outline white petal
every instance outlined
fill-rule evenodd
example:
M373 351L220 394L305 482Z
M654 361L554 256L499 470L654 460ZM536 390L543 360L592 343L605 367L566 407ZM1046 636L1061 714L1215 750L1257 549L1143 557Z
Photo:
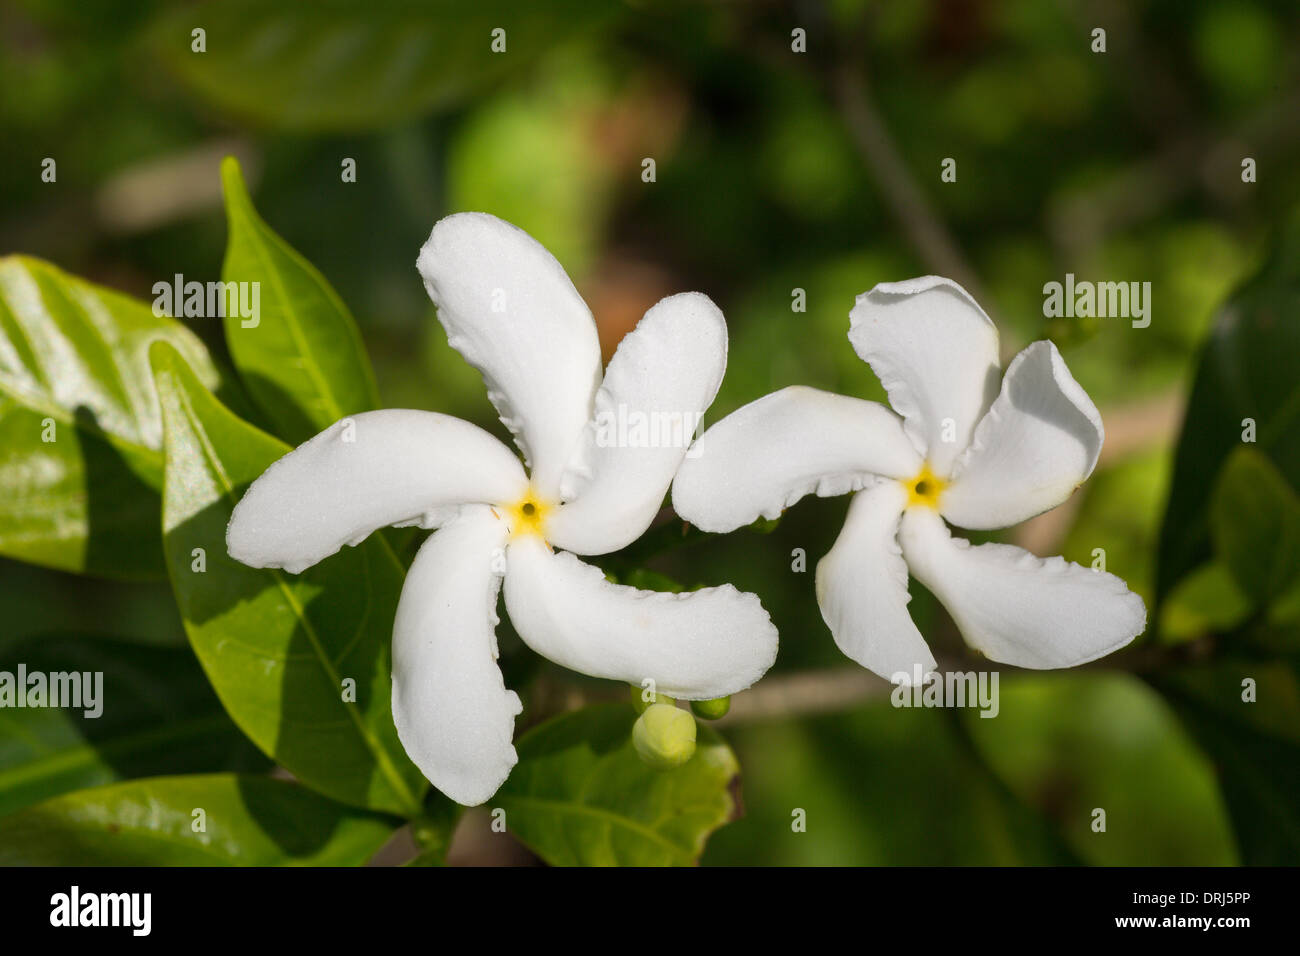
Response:
M947 279L930 276L894 283L882 283L858 297L851 314L850 341L861 358L870 364L888 393L892 407L905 419L905 431L939 477L946 477L955 458L969 442L976 425L998 392L998 332L990 319L962 287Z
M387 525L421 523L428 525L449 506L470 502L509 502L520 498L528 486L518 459L506 446L478 427L457 418L431 412L411 410L379 410L341 420L271 465L251 486L235 508L226 534L230 556L253 567L281 567L295 574L336 552L345 544L357 544L376 529Z
M1067 562L1061 557L1041 559L1019 548L1003 544L970 545L966 540L952 537L937 512L915 507L904 514L899 538L910 570L947 608L967 642L993 661L1034 669L1069 668L1104 656L1131 642L1145 628L1146 612L1142 599L1116 576Z
M544 497L555 498L563 469L570 460L589 417L601 369L599 342L591 313L554 257L523 231L495 217L480 213L462 213L439 220L420 253L417 265L452 347L483 374L490 400L525 452L535 484Z
M514 719L522 710L518 695L506 689L496 661L498 654L495 632L506 526L485 507L473 506L426 540L410 568L397 610L393 634L392 709L398 735L409 756L436 788L461 804L477 805L492 797L518 759L512 744Z
M652 678L658 692L687 699L710 699L739 692L756 682L775 660L778 634L756 596L727 585L678 594L646 591L610 583L599 570L566 552L552 553L537 535L518 537L509 545L505 597L511 621L525 642L539 654L580 673L637 684Z
M872 485L881 476L907 479L918 472L922 460L905 436L899 418L883 405L797 385L770 394L741 408L709 428L692 447L673 484L673 505L678 514L705 531L727 532L762 517L774 518L809 492L822 496L840 495Z
M997 399L976 429L973 441L954 466L952 484L944 491L941 503L943 516L958 526L977 529L1002 528L1058 506L1093 472L1104 436L1101 419L1094 404L1070 374L1054 343L1041 340L1024 349L1010 364Z
M816 566L816 591L822 614L840 649L849 657L880 676L899 683L918 683L936 669L936 661L908 613L908 572L897 541L899 520L908 497L905 487L897 482L885 482L854 495L844 527L831 550Z
M548 538L554 545L582 554L598 554L620 549L638 538L653 520L691 441L697 425L716 394L726 367L727 331L723 315L709 298L696 292L667 297L648 311L634 330L623 338L609 365L595 403L595 415L586 432L583 448L562 493L572 500L553 514L548 525Z

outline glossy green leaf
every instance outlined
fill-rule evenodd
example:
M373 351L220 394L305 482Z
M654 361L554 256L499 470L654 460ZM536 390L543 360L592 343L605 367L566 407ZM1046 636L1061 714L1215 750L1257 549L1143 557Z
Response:
M0 707L0 815L59 794L131 778L163 774L262 769L267 762L229 720L188 648L157 648L99 636L41 635L7 649L2 669L16 676L21 663L29 674L91 674L78 688L77 707Z
M296 445L346 416L373 408L379 403L374 377L358 330L346 306L320 272L279 237L259 216L248 194L236 159L229 157L221 164L229 232L222 281L257 284L257 314L247 317L229 309L223 319L227 342L239 376L282 438Z
M1209 665L1191 666L1151 678L1156 687L1165 695L1211 759L1227 804L1243 863L1250 865L1292 865L1300 854L1300 679L1293 665L1232 657Z
M112 290L83 281L37 259L15 256L0 258L0 554L57 569L122 579L157 577L164 572L157 520L162 474L162 427L146 356L151 342L161 339L176 347L207 385L216 384L217 375L200 340L175 320L154 314L148 305Z
M1300 443L1294 440L1300 421L1300 321L1300 223L1296 221L1263 269L1224 304L1201 354L1175 456L1174 473L1160 537L1157 576L1157 600L1161 602L1180 578L1212 556L1208 512L1215 479L1229 454L1253 434L1253 448L1269 458L1293 488L1300 487Z
M1284 593L1300 579L1300 499L1269 459L1249 446L1242 446L1230 455L1220 474L1211 504L1211 532L1216 554L1228 567L1237 583L1260 607Z
M737 810L729 788L740 768L730 748L710 728L700 727L695 757L676 770L656 771L643 762L632 747L631 734L637 715L628 703L596 705L552 719L524 735L516 744L520 760L491 804L505 809L507 828L552 865L689 865L697 862L709 834L732 818Z
M0 866L135 866L193 866L358 865L367 861L392 835L394 823L378 815L351 809L320 796L296 784L259 776L217 774L157 777L84 790L49 800L0 819Z
M519 70L544 53L607 19L620 8L617 4L571 0L543 3L519 3L514 0L481 0L468 4L447 0L314 0L310 4L259 0L209 0L163 15L151 31L152 46L163 61L199 96L242 118L284 130L330 131L380 128L456 101L505 74ZM191 31L198 25L206 31L206 52L193 53ZM505 29L505 52L493 52L493 29Z
M392 623L403 579L402 567L379 535L343 551L297 577L276 569L253 569L231 559L226 552L225 532L234 505L249 483L289 450L283 444L234 416L200 385L178 354L163 347L151 353L163 410L166 460L163 521L168 571L190 641L220 700L237 724L259 747L307 785L347 803L411 815L417 814L426 783L400 747L390 711L390 647Z

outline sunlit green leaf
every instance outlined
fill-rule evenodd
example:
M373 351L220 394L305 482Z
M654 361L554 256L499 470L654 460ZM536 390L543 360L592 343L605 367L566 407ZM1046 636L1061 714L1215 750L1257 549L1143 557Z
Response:
M332 557L302 575L246 567L228 556L224 537L233 506L249 483L289 449L233 415L200 385L176 352L160 347L151 354L165 423L166 478L163 521L169 574L190 641L220 700L243 731L262 749L308 785L347 803L413 815L426 784L398 742L390 711L390 630L402 582L402 569L379 535Z
M257 284L259 313L249 318L228 309L223 321L230 351L240 377L281 436L295 445L348 415L374 408L379 403L376 386L361 337L346 306L320 272L279 237L259 216L246 190L237 161L227 157L222 166L229 234L223 270L224 282Z
M69 793L0 819L0 865L20 866L179 866L359 865L367 861L391 836L395 824L378 815L350 809L292 783L259 776L217 774L157 777Z
M687 764L669 772L652 769L637 756L630 737L637 716L630 704L602 704L557 717L528 732L516 744L520 760L492 803L504 809L509 830L552 865L690 865L698 860L709 834L733 817L736 807L729 788L740 769L730 748L708 727L699 727L696 754Z
M41 672L52 682L58 674L88 674L90 683L78 685L77 706L0 707L0 815L59 794L131 778L161 774L260 769L266 762L227 717L188 648L157 648L97 636L41 635L6 650L4 669L16 675L20 663L28 673ZM103 674L97 686L94 674Z
M161 339L175 347L208 386L218 378L201 342L179 323L122 294L81 280L37 259L13 256L0 259L0 554L63 570L127 579L162 575L163 565L157 518L162 477L162 427L148 366L149 343Z

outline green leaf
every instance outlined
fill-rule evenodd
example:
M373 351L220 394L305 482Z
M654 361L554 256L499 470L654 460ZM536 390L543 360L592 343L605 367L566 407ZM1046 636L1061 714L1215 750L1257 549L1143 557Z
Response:
M1242 445L1247 419L1254 422L1255 449L1269 458L1293 488L1300 487L1300 443L1293 440L1300 417L1300 321L1300 222L1297 218L1259 274L1250 280L1221 308L1211 334L1202 351L1175 456L1173 477L1159 542L1156 601L1162 601L1182 576L1211 557L1208 510L1215 477L1231 452Z
M207 385L216 385L217 375L200 340L175 320L154 314L149 306L120 293L78 279L41 260L12 255L0 259L0 554L48 567L118 579L161 577L163 564L157 519L162 478L162 425L147 363L149 343L159 339L176 347Z
M82 707L0 707L0 815L62 793L131 778L162 774L261 769L267 763L226 716L189 648L158 648L97 636L43 634L8 649L3 670L16 675L20 662L31 673L50 675L76 672L103 675L97 691L91 677L92 701L78 699Z
M1182 578L1170 593L1161 608L1159 631L1161 640L1174 643L1196 638L1211 633L1227 633L1246 621L1252 609L1252 603L1223 562L1208 562Z
M1292 865L1300 855L1300 680L1293 665L1235 658L1208 665L1191 666L1149 679L1169 700L1213 762L1228 808L1244 865ZM1254 702L1243 700L1245 680L1254 681Z
M1237 862L1226 811L1211 767L1159 694L1130 674L1075 670L1050 673L1002 674L997 718L987 719L970 709L948 711L962 721L990 769L1023 804L1048 820L1082 863L1107 866L1231 865ZM1095 808L1105 808L1105 837L1093 830Z
M667 575L648 569L638 568L620 576L617 582L630 587L645 590L675 593L679 593L685 590L684 586Z
M552 865L690 865L697 861L710 834L734 816L736 808L729 788L740 769L733 753L714 731L700 727L696 754L688 763L670 772L653 770L637 756L630 738L637 715L631 706L621 703L593 706L557 717L528 732L517 743L519 762L492 802L505 810L507 827L521 840Z
M1016 797L989 768L966 731L967 724L1000 724L1004 718L966 720L956 709L896 708L883 697L854 708L810 716L790 716L740 723L727 730L745 768L745 815L710 839L704 863L730 866L1061 865L1080 862L1045 816Z
M1220 473L1211 504L1211 532L1216 554L1228 567L1237 583L1259 606L1265 606L1300 580L1300 499L1270 460L1247 445L1234 450Z
M349 809L295 784L259 776L215 774L207 775L158 777L116 784L57 797L0 819L0 865L9 866L191 866L358 865L367 861L392 835L394 824L377 815Z
M378 534L299 575L248 567L227 556L224 534L234 505L248 484L289 449L232 414L201 386L177 353L160 346L151 355L164 417L166 464L163 521L168 571L189 639L218 696L236 723L255 743L307 785L346 803L410 815L418 813L425 782L399 744L390 711L390 630L403 579L402 567ZM355 682L355 701L344 700L345 680Z
M543 54L617 13L620 5L571 0L526 5L513 0L478 0L470 5L447 0L314 0L310 3L269 3L264 0L210 0L164 14L151 30L152 45L158 56L198 95L236 116L267 126L296 131L347 131L379 128L452 103L504 75L519 70ZM206 31L206 52L193 53L191 31L198 25ZM493 29L505 29L506 52L492 52Z
M1300 581L1281 595L1277 599L1269 609L1269 622L1275 625L1300 624Z
M374 408L379 403L376 385L359 332L346 306L318 270L280 238L259 216L247 192L237 161L229 156L221 164L229 232L223 269L223 282L255 283L258 290L258 314L249 320L236 313L224 317L225 335L235 366L256 402L285 439L296 445L348 415Z

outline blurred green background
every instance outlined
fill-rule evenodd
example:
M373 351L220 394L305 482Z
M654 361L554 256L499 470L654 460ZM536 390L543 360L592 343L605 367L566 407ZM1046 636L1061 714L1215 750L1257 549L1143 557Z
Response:
M729 370L708 422L778 387L800 383L874 399L884 392L845 339L854 296L879 282L938 272L967 284L999 323L1005 355L1049 335L1104 415L1108 441L1096 476L1057 512L992 537L1091 565L1094 550L1148 602L1153 625L1132 649L1076 672L1003 674L1001 715L891 709L884 684L841 657L816 610L811 571L837 535L848 499L802 501L766 536L750 530L689 545L655 560L653 568L689 585L730 581L761 596L783 635L777 668L723 728L741 758L745 815L711 838L706 864L1008 863L1227 864L1268 858L1269 836L1243 837L1229 773L1254 773L1278 824L1273 862L1300 862L1297 795L1272 777L1297 751L1293 676L1278 679L1291 698L1246 769L1225 770L1221 754L1160 682L1199 660L1220 661L1225 627L1195 607L1156 629L1156 558L1183 410L1214 316L1234 289L1265 266L1300 199L1300 8L1291 0L835 2L585 3L164 3L102 0L20 0L0 7L0 253L23 252L148 300L156 280L219 278L225 235L217 163L228 152L241 158L261 215L334 283L360 323L386 405L434 409L473 420L503 436L477 375L448 347L413 265L435 219L458 210L486 210L528 230L563 263L596 314L606 355L658 297L692 288L709 294L728 316ZM0 661L19 643L69 631L164 646L185 644L168 584L99 582L0 560ZM1151 282L1152 323L1043 318L1043 285L1070 272L1082 279ZM563 705L567 688L598 695L610 689L539 662L501 633L510 686L538 676L527 719ZM914 581L912 609L941 662L976 667L945 614ZM1294 632L1274 629L1254 663L1295 660ZM225 350L217 321L189 323L218 356ZM489 851L468 839L453 860L487 863ZM506 28L506 52L491 53L492 28ZM57 159L57 182L41 182L43 158ZM1091 831L1095 807L1107 809L1108 832ZM1257 161L1257 182L1242 182L1242 158ZM941 161L956 159L956 182L941 182ZM806 550L807 572L791 571L793 549ZM193 28L205 29L206 53L191 51ZM794 810L806 810L807 832L791 831ZM1093 52L1093 29L1106 29L1106 52ZM356 182L342 182L341 163L356 160ZM1285 374L1295 356L1263 354ZM794 289L806 292L806 312L791 311ZM655 182L643 181L643 159L655 160Z

